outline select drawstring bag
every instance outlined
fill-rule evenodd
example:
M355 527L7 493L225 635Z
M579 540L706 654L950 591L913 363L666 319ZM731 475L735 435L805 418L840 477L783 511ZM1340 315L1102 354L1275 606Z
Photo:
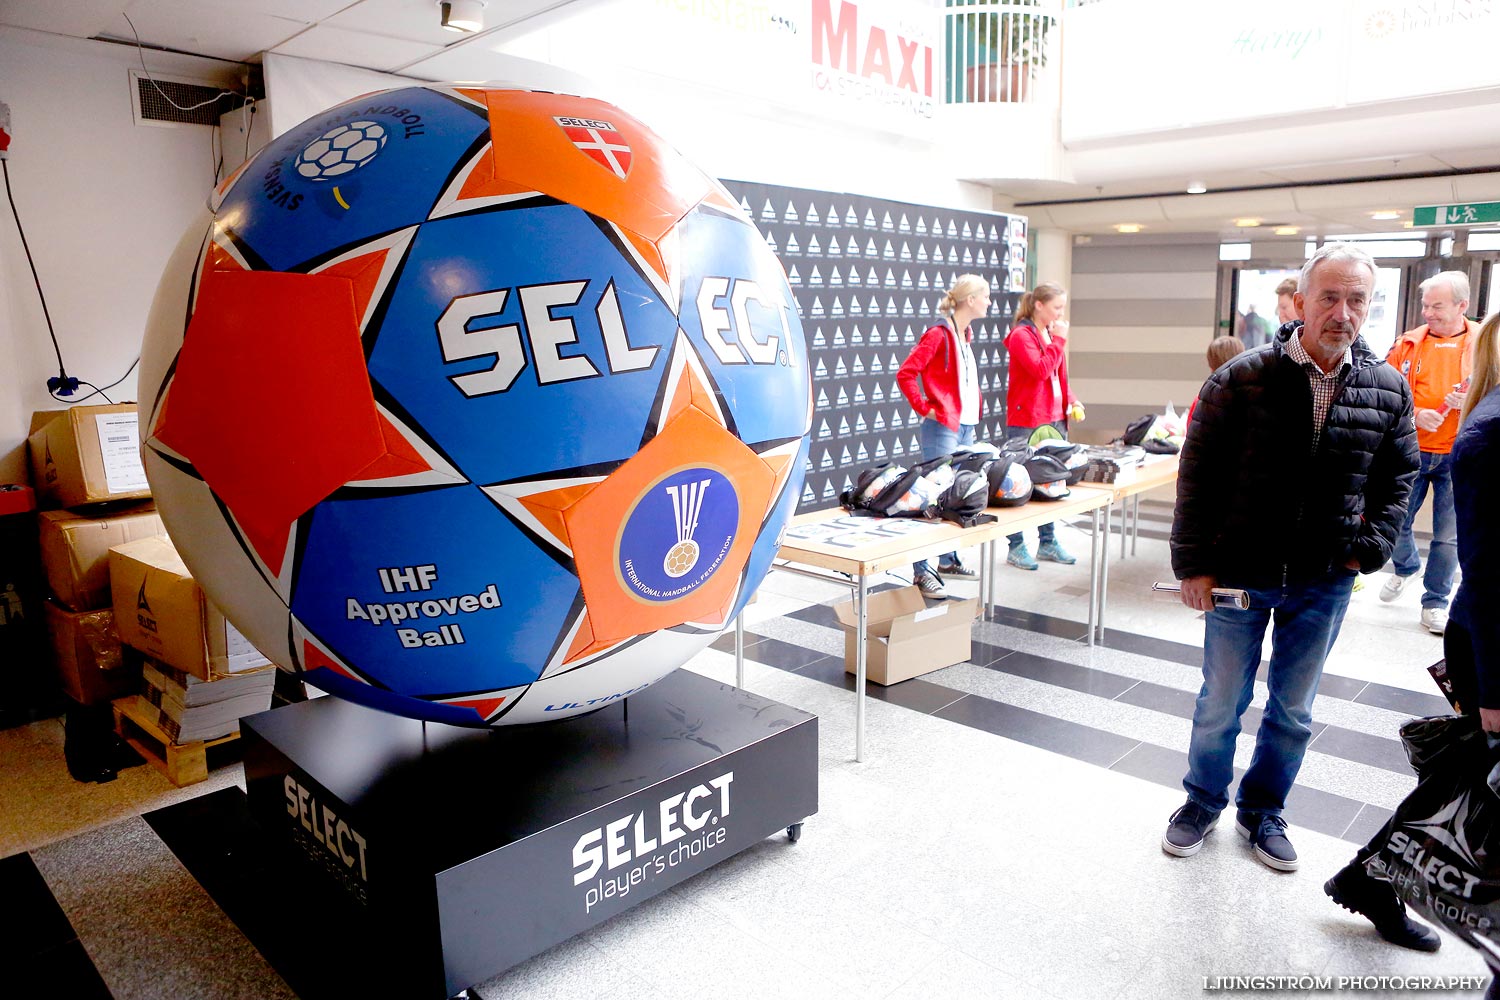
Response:
M1408 721L1399 730L1407 756L1418 777L1418 785L1398 806L1382 832L1380 847L1366 862L1367 871L1374 877L1390 880L1401 899L1431 923L1442 926L1477 949L1492 967L1500 966L1500 790L1500 749L1491 746L1475 717L1442 716Z

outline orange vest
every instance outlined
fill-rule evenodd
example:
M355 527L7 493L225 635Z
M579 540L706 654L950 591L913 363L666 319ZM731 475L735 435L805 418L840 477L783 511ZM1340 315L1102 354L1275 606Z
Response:
M1400 371L1412 389L1415 408L1443 410L1445 396L1470 376L1472 362L1472 344L1478 325L1465 318L1465 331L1452 337L1433 337L1425 324L1405 334L1395 342L1386 360ZM1459 413L1454 409L1449 410L1442 424L1434 431L1417 430L1419 450L1427 453L1449 454L1457 434Z

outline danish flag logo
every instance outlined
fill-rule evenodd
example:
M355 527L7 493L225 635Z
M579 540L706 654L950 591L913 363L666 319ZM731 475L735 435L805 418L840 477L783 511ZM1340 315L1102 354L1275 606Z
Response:
M554 116L554 120L579 150L623 180L627 177L632 162L632 149L612 123L594 119Z

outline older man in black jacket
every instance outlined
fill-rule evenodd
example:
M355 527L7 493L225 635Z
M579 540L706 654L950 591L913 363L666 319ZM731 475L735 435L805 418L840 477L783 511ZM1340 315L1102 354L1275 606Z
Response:
M1267 702L1249 769L1238 784L1236 826L1263 863L1279 871L1294 871L1299 863L1281 815L1311 734L1311 708L1325 660L1338 634L1356 573L1380 569L1391 554L1418 464L1411 394L1403 379L1358 337L1372 299L1376 266L1365 252L1350 244L1329 244L1307 260L1293 302L1303 325L1285 324L1272 343L1233 358L1204 383L1183 450L1170 553L1185 605L1206 612L1203 681L1194 714L1184 806L1175 812L1161 844L1165 852L1185 858L1196 853L1226 807L1240 720L1252 697L1265 631L1273 623ZM1211 592L1215 585L1246 589L1251 608L1215 607Z

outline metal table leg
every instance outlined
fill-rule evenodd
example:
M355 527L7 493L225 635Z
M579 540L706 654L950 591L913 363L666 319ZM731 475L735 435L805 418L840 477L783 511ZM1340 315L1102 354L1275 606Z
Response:
M1090 512L1092 523L1090 561L1090 581L1088 615L1088 644L1091 648L1095 643L1096 616L1099 582L1099 570L1100 566L1099 551L1101 545L1100 530L1100 510L1096 508Z
M1105 616L1107 609L1107 598L1109 559L1108 544L1103 546L1099 593L1099 610L1097 623L1099 642L1103 641ZM1103 537L1107 541L1111 529L1112 511L1113 503L1105 505L1103 517L1104 522Z
M993 542L987 541L980 544L980 557L979 561L980 583L979 592L982 616L988 618L993 602L994 574L993 560Z
M1131 545L1131 555L1135 556L1138 543L1141 495L1137 492L1132 499L1133 503L1133 523Z
M856 661L856 709L855 758L856 762L863 762L866 682L867 678L867 577L862 573L857 574L856 597L857 626L856 631L857 644Z
M744 647L744 632L743 611L735 618L735 640L734 644L736 668L736 687L743 690L745 686Z

